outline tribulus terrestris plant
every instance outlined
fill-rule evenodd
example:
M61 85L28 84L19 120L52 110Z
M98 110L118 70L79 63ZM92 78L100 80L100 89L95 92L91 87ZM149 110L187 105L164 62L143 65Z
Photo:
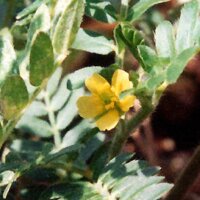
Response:
M146 21L143 17L149 8L166 0L141 0L137 1L123 0L36 0L32 2L18 1L20 2L2 0L0 4L9 7L2 23L3 27L0 32L0 108L1 112L0 129L1 161L0 165L2 198L6 199L47 200L52 199L81 200L154 200L164 198L168 200L177 200L182 198L198 173L200 154L198 149L188 166L174 186L163 181L164 177L158 175L160 168L156 166L151 166L147 161L135 159L133 153L125 153L122 149L128 138L155 109L163 93L168 85L175 83L187 64L200 51L200 25L199 21L200 5L198 0L193 0L185 4L181 10L180 18L174 25L169 21L160 20L155 30L147 23L153 34L153 38L143 29L138 24ZM84 67L72 73L66 73L70 58L77 60L79 51L84 51L101 55L114 54L115 60L113 64L105 66L92 66ZM92 19L114 25L113 37L108 38L104 35L80 27L84 15ZM127 51L134 57L140 67L136 71L125 67ZM23 6L24 9L16 14L16 21L12 21L16 7L19 11Z

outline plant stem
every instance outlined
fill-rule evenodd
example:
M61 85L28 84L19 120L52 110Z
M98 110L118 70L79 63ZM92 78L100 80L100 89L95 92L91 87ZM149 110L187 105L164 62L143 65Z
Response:
M130 132L133 132L143 121L148 115L152 112L153 108L152 106L147 106L147 105L143 107L133 118L129 120L127 124L121 122L117 131L112 141L110 148L109 156L109 160L118 155L121 151L125 143L129 136Z
M61 144L61 139L60 132L57 127L56 125L56 121L55 116L50 104L50 100L48 92L44 92L44 100L47 108L49 120L52 127L52 128L54 135L54 141L56 148L59 148Z
M188 164L183 171L176 181L175 185L169 193L165 200L180 200L184 197L188 190L192 185L196 179L200 171L200 144L197 148Z

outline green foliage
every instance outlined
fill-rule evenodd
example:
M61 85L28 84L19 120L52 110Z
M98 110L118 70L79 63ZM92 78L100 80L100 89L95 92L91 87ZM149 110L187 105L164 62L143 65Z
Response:
M12 75L7 77L1 88L0 97L0 102L1 114L2 114L4 118L8 120L13 118L25 107L28 102L29 97L27 89L23 80L20 76L16 75Z
M50 1L51 0L37 0L34 2L29 6L23 10L19 13L18 14L16 17L17 19L21 19L21 18L25 17L30 14L37 10L43 3L46 3Z
M35 35L35 39L31 48L30 57L30 83L35 86L39 86L42 82L52 74L54 70L54 55L53 48L51 42L51 41L48 35L42 32L38 32L36 36Z
M121 154L110 160L113 146L120 151L120 145L124 144L130 132L139 126L140 122L155 108L166 86L177 81L188 62L198 53L200 44L199 1L193 0L183 6L177 28L168 21L163 21L156 27L154 36L155 45L148 43L152 39L142 30L138 30L134 25L149 8L166 0L140 0L135 3L124 0L110 0L106 1L100 0L60 0L56 1L50 0L36 0L17 15L17 20L10 30L4 29L0 31L0 108L1 112L0 121L0 146L9 138L11 132L15 133L2 150L3 154L0 169L1 180L0 185L4 191L3 198L7 197L11 188L17 187L19 198L26 199L61 199L66 200L85 199L155 200L160 198L173 186L167 183L160 183L164 178L157 175L158 168L149 166L146 161L132 160L132 154ZM110 82L114 72L124 65L126 49L129 49L141 67L136 71L130 73L130 79L133 83L134 88L121 93L120 98L133 93L139 99L142 107L140 112L136 113L130 120L125 118L124 128L119 126L117 131L113 131L114 138L110 139L107 135L94 126L93 122L79 117L76 103L79 96L89 95L84 86L85 80L97 72ZM70 70L62 70L62 63L72 52L78 50L97 54L106 55L112 52L115 53L116 62L105 68L98 66L86 67L69 74L63 73ZM108 23L116 23L113 39L108 38L101 34L80 28L84 13L94 19ZM20 41L24 41L19 48L12 45ZM121 141L119 147L115 141ZM22 184L18 189L18 183ZM31 181L30 185L25 183Z
M133 22L135 21L151 7L154 5L167 1L168 0L140 0L140 1L136 3L136 4L129 8L127 19L129 21Z
M112 40L109 40L105 37L101 35L94 32L88 31L81 29L79 29L75 40L72 46L73 49L76 49L86 51L92 53L100 54L105 55L113 51L114 45Z
M0 35L0 50L1 48L0 55L0 84L1 86L3 82L6 78L6 76L10 74L13 68L15 60L16 60L16 54L13 47L12 40L12 38L10 41L9 33Z
M82 0L77 1L75 0L70 0L70 2L68 3L62 3L65 5L63 5L65 9L61 13L58 21L55 27L55 31L53 33L53 37L52 41L54 48L55 52L61 56L65 56L68 54L68 50L71 46L74 41L75 38L81 23L84 10L84 1Z
M58 184L50 187L43 193L39 199L43 200L56 198L61 199L96 199L100 200L107 199L125 199L129 200L133 199L154 200L158 199L162 196L165 191L171 187L170 185L163 183L159 183L163 178L155 175L157 173L158 169L154 167L150 167L145 161L132 160L134 161L127 162L131 157L131 155L120 155L109 162L103 169L98 178L96 182L86 182L80 181ZM155 191L151 194L147 191L151 191L153 190Z

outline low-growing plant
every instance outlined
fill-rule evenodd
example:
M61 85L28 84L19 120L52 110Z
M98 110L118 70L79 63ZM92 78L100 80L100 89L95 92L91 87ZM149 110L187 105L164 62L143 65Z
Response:
M122 149L128 137L155 109L166 87L171 84L175 83L189 61L199 52L200 44L199 1L195 0L185 4L181 11L180 18L175 25L167 21L162 20L153 32L155 46L144 30L139 30L136 25L147 10L156 4L164 2L166 0L141 0L137 2L126 0L36 0L17 14L16 20L10 28L5 28L0 30L0 105L1 113L0 142L2 157L0 166L1 180L0 185L3 199L35 199L44 200L55 199L84 200L88 199L95 200L153 200L160 199L172 188L172 184L163 182L163 177L158 175L159 167L151 166L144 160L136 160L133 154L122 152ZM115 56L115 62L109 66L88 66L69 74L64 74L62 66L65 60L76 50L105 55L112 52ZM108 38L98 33L80 27L84 15L102 22L115 24L113 37ZM141 67L135 71L123 69L126 57L126 50L130 51ZM189 183L183 187L178 183L166 199L180 199L188 187ZM192 164L193 175L190 180L191 184L198 171ZM136 100L140 105L140 110L134 109ZM108 137L111 128L113 137ZM186 169L187 174L191 172L191 164L190 170ZM198 158L194 156L194 161Z

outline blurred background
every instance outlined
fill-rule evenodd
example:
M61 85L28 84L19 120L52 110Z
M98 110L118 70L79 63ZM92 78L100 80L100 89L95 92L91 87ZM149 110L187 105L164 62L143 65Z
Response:
M158 165L162 167L161 173L166 176L167 181L174 182L182 169L188 162L194 150L200 142L200 55L198 55L188 64L183 73L176 84L171 85L167 88L158 105L156 110L151 117L146 120L139 129L132 133L125 147L124 151L136 152L138 157L147 159L153 165ZM155 28L161 21L165 19L169 20L175 24L179 16L181 7L185 0L173 0L156 6L149 10L136 24L137 28L144 31L150 44L154 45L153 35ZM14 38L15 48L19 50L23 48L26 40L26 26L19 30L17 26L12 27L12 23L16 21L15 17L18 12L31 3L31 0L0 0L0 29L7 27L11 28ZM114 54L110 54L105 56L78 51L73 51L71 55L64 61L63 65L66 74L82 67L94 65L107 67L114 62ZM96 21L86 16L85 16L81 26L86 29L98 32L108 37L113 37L113 30L116 24L108 24ZM189 191L185 200L200 200L200 176L196 181ZM127 50L125 61L125 68L128 70L137 70L138 64L132 55Z

